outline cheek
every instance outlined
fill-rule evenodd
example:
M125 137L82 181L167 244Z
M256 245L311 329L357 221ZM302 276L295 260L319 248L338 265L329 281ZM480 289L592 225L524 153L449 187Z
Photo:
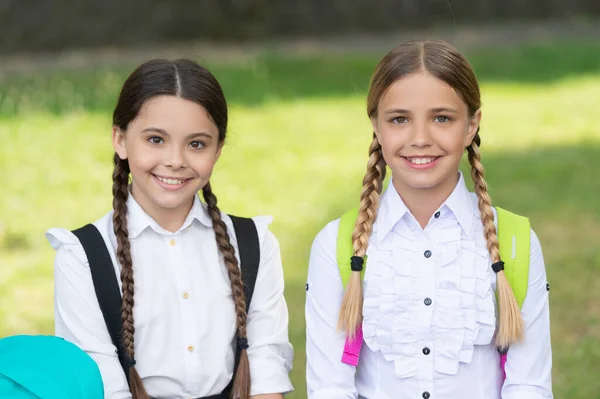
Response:
M445 150L449 154L460 154L461 156L464 149L464 145L466 134L461 130L457 129L457 130L451 132L445 131L439 133L437 141L441 148Z
M132 146L132 148L128 149L128 159L130 168L133 172L139 170L143 171L151 169L156 166L157 162L159 161L156 153L152 151L149 151L141 147Z
M383 129L378 139L381 146L384 154L393 154L407 144L405 142L408 136L406 132L394 131L394 129L388 129Z
M204 154L193 157L192 163L192 167L196 172L198 174L202 176L210 176L213 170L217 160L217 154Z

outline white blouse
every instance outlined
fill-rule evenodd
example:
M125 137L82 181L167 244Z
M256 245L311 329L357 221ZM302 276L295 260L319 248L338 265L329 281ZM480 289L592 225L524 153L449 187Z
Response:
M171 233L161 228L130 196L128 200L128 223L135 282L134 298L135 346L136 367L149 394L157 398L195 398L219 394L232 379L234 362L235 313L227 271L218 251L211 220L197 196L185 222L177 232ZM98 364L104 381L106 399L131 398L126 380L97 301L85 252L75 236L66 229L49 229L47 239L57 251L55 263L55 334L76 344L92 356ZM247 328L252 395L289 392L293 389L288 376L293 361L293 350L288 339L288 312L284 296L284 281L278 241L268 229L271 217L255 217L261 250L258 276L250 307ZM120 277L120 266L116 260L116 238L113 232L111 212L95 223L108 247L116 273ZM233 246L238 248L230 217L223 215Z
M456 188L423 230L392 186L384 193L367 251L368 261L364 282L363 328L364 340L357 369L341 362L345 337L336 327L343 291L335 254L339 219L330 223L316 236L311 252L307 286L306 309L307 337L307 377L308 397L314 399L362 398L375 399L455 399L540 399L552 398L551 381L551 354L547 279L540 244L535 232L531 231L531 256L528 292L522 308L525 325L525 340L510 347L506 368L507 378L503 385L499 355L493 343L496 323L495 275L492 270L475 194L468 192L462 173Z

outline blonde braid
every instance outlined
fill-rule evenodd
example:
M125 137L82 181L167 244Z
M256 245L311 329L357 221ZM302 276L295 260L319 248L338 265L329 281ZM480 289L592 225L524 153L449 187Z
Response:
M477 195L481 218L484 228L484 233L486 240L492 263L501 261L499 249L499 245L496 228L494 222L494 216L491 206L491 199L488 192L487 184L484 178L484 168L481 162L481 157L479 149L480 141L478 132L473 141L467 148L472 178L475 184L475 191ZM505 349L522 338L524 329L522 316L514 294L503 270L500 270L497 274L497 289L498 295L499 317L498 329L496 337L496 344L500 349Z
M366 172L363 182L359 212L352 236L354 252L354 256L364 258L372 230L377 214L382 187L386 172L386 165L379 142L374 134L369 150L369 158ZM346 333L349 338L354 338L357 328L362 321L362 314L363 298L361 276L361 271L353 271L349 279L342 302L338 324L338 328Z

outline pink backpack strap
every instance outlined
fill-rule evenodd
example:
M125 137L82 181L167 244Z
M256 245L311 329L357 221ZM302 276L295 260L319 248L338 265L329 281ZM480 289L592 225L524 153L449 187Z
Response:
M501 364L503 382L505 381L506 377L506 371L505 369L507 360L507 356L509 349L509 348L502 349L498 348L498 352L500 356L500 366Z
M353 366L357 366L359 361L360 350L363 342L363 337L362 324L360 324L357 329L354 339L350 340L347 336L342 357L342 362Z
M502 371L503 373L503 380L507 379L506 378L505 365L506 365L507 357L507 353L503 353L505 354L501 354L501 359L500 357Z

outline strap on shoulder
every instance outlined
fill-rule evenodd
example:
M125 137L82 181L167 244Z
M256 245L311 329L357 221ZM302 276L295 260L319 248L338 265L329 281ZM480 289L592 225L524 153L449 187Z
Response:
M255 286L260 260L260 247L257 228L253 220L249 218L245 218L229 215L232 221L234 227L238 248L241 271L244 288L244 294L246 301L246 313L248 313ZM233 377L231 381L224 390L222 394L230 395L239 364L241 354L241 350L237 344L237 334L235 340L236 344Z
M246 302L246 312L248 312L256 281L260 260L260 248L258 234L256 227L253 220L249 218L245 218L229 215L233 223L239 251L242 280L244 284L244 291Z
M121 295L116 274L109 254L101 234L94 225L89 224L72 232L80 241L87 256L98 301L111 339L117 350L122 367L128 377L127 354L121 344L121 331L122 327L121 310ZM246 305L246 311L248 312L254 289L260 261L260 248L257 229L252 219L230 216L233 223L238 245ZM239 363L240 351L236 346L236 355L234 375ZM229 392L232 387L231 382L223 392Z
M113 344L117 349L119 359L128 380L128 369L126 352L121 342L122 319L121 318L121 292L119 288L117 278L112 261L105 243L98 229L92 224L88 224L72 232L79 240L86 254L89 264L96 295L110 336Z
M529 273L530 253L530 222L528 218L512 213L502 208L496 207L498 218L498 235L500 255L502 260L505 264L505 273L519 306L522 307L524 301L527 293Z

